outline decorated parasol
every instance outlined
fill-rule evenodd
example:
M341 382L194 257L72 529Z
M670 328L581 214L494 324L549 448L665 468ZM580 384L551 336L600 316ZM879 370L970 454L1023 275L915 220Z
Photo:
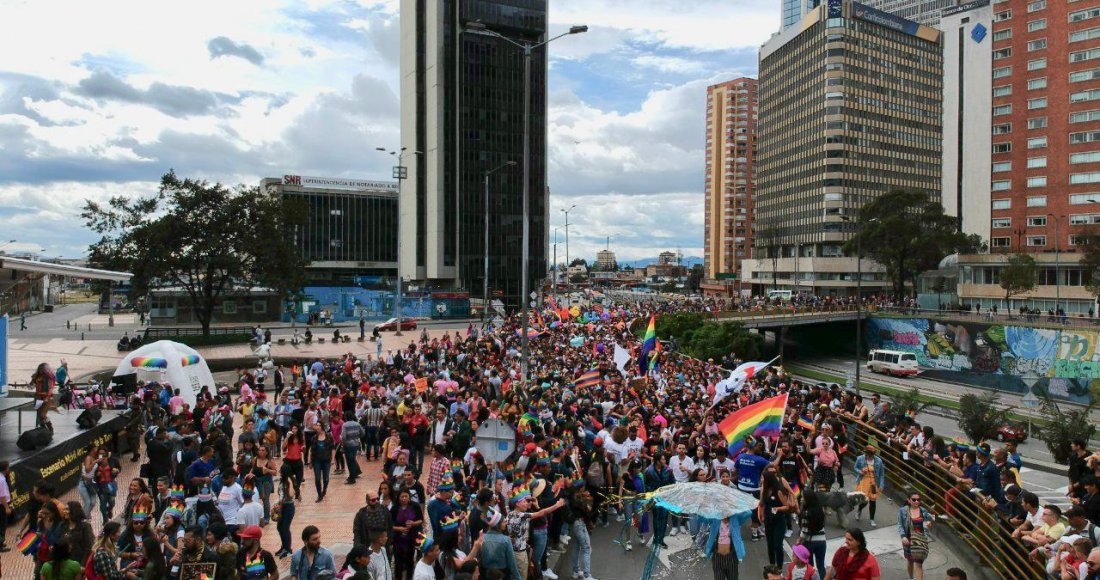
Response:
M736 514L756 509L759 501L751 495L735 488L713 483L689 482L665 486L650 494L656 506L678 514L691 514L710 519L724 519Z

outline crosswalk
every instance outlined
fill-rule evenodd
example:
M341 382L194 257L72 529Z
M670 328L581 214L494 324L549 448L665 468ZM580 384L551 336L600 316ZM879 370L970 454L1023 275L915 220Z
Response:
M1072 505L1067 496L1068 484L1060 487L1052 487L1049 474L1025 467L1019 471L1023 482L1023 488L1036 494L1040 501L1040 505L1054 504L1065 511Z

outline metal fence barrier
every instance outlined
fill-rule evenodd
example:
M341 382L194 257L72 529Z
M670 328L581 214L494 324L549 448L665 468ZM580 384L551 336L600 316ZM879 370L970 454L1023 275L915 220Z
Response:
M1045 578L1045 572L1041 564L1029 559L1028 550L1024 544L1010 535L1014 527L996 510L985 505L985 498L970 492L972 485L961 485L957 477L940 465L915 455L903 456L905 448L890 440L887 434L870 425L842 415L839 419L846 424L850 438L849 456L853 459L863 452L864 447L869 444L874 445L883 461L888 481L894 489L920 494L923 506L934 514L939 522L952 528L963 542L969 546L978 560L1003 578Z

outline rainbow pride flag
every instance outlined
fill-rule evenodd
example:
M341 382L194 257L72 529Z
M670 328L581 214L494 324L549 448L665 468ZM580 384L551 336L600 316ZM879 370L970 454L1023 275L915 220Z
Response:
M24 555L30 555L36 553L38 547L42 537L37 532L27 532L17 544L17 550Z
M788 398L787 393L772 397L742 408L730 414L718 424L718 430L726 440L731 457L735 457L743 451L745 446L745 440L748 436L779 438Z
M534 328L528 328L526 338L530 339L538 337L541 333L540 331ZM516 334L521 337L524 336L523 329L517 329Z
M812 420L804 415L800 415L796 422L797 427L804 429L812 433L814 432L814 425Z
M578 377L574 382L574 386L579 389L582 388L593 388L599 385L602 381L599 370L597 369L591 369Z
M645 376L651 368L651 355L657 348L657 344L655 328L655 313L650 318L646 332L644 336L638 362L640 373Z

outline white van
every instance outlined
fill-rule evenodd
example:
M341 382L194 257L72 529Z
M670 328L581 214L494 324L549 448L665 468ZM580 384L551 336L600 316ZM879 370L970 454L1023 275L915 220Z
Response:
M915 354L902 351L884 350L870 350L868 357L867 368L873 372L897 376L914 376L919 373L918 364Z

